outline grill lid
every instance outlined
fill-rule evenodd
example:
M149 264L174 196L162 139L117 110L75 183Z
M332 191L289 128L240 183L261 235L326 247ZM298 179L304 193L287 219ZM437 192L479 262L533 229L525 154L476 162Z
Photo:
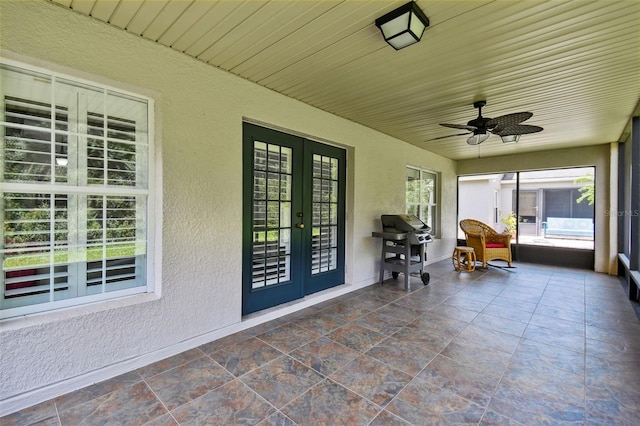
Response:
M382 215L381 218L382 225L385 232L395 232L404 233L408 232L421 233L431 233L431 228L414 215L399 214L397 215Z

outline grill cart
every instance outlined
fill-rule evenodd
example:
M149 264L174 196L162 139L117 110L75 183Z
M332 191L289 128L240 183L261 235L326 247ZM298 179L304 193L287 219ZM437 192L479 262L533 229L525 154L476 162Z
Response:
M410 291L410 275L418 273L424 285L428 285L430 278L428 273L424 272L426 259L426 244L432 241L430 227L413 215L399 214L401 215L381 215L383 232L373 232L372 237L383 238L379 283L382 284L385 270L391 271L393 278L397 279L400 273L404 273L404 289Z

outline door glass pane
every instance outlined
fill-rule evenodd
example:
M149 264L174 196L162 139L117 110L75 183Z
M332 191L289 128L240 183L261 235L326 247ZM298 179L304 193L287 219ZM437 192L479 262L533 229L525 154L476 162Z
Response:
M276 145L268 144L267 161L267 166L269 171L280 172L280 146Z
M322 176L322 159L320 155L314 153L313 158L313 177L316 178L321 178Z
M312 199L314 203L322 201L322 182L321 178L315 178L314 176L313 181L313 192Z
M338 208L337 204L331 204L330 207L330 214L329 223L332 225L337 225L338 221Z
M281 147L280 159L281 173L288 174L289 176L292 172L290 159L292 158L292 152L291 148L283 147Z
M266 187L267 183L266 178L266 173L263 171L257 171L257 169L254 173L254 200L266 200Z
M260 201L255 201L253 208L253 229L254 233L257 232L264 231L266 224L266 202Z
M276 201L268 201L267 204L267 230L273 230L279 228L280 218L280 203Z
M333 270L337 268L337 248L330 248L329 253L328 270Z
M283 201L290 201L292 196L292 192L291 175L280 175L280 199Z
M280 229L280 248L281 246L283 256L281 258L281 262L284 262L284 266L282 270L282 275L278 278L280 278L280 282L284 281L288 281L291 279L290 274L291 267L290 263L291 259L291 229Z
M269 200L279 200L280 196L279 191L280 193L280 177L278 173L269 172L267 175L267 196Z
M254 170L266 170L267 162L266 158L267 148L267 144L262 142L256 141L254 144Z
M328 226L337 224L338 198L338 159L330 157L314 154L313 159L313 177L312 218L312 248L311 271L312 275L337 269L337 226Z
M281 202L280 205L280 228L290 228L291 226L291 203L289 202Z
M252 288L256 289L284 282L291 279L290 267L291 245L292 178L291 149L256 141L254 145L254 157L253 218L252 229L253 241Z
M332 157L331 162L330 176L332 180L337 181L338 179L338 160Z

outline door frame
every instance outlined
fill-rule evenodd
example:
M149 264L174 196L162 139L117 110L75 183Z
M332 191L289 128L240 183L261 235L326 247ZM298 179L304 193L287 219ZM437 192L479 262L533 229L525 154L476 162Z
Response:
M244 315L302 298L306 295L343 284L345 280L346 236L346 170L347 150L337 147L247 122L243 122L243 166L242 249L242 314ZM253 262L254 142L259 139L263 142L292 148L292 180L291 237L291 273L289 281L257 289L253 288L252 266ZM315 274L311 274L312 199L313 189L313 154L326 155L339 154L338 192L339 196L337 227L337 267L332 271ZM302 219L305 226L301 229L294 225L301 221L297 215L298 211L303 213ZM305 172L305 164L309 168Z

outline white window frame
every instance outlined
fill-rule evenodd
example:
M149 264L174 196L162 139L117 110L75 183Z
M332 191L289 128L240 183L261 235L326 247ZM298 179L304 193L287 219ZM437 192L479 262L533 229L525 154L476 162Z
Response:
M131 295L159 291L154 284L156 275L155 262L158 253L155 243L158 231L156 227L156 216L159 212L156 203L156 159L154 149L154 102L152 98L96 82L86 80L0 57L0 64L22 71L27 74L36 73L52 79L50 105L63 106L55 100L56 87L55 82L61 80L93 89L104 94L105 101L108 97L127 99L146 106L146 110L140 117L146 124L141 141L136 127L136 145L135 185L122 185L110 184L108 180L99 185L87 183L87 157L74 152L68 152L68 182L56 183L54 177L48 182L33 182L5 181L4 164L5 128L15 128L16 124L5 121L5 95L17 95L21 99L29 99L30 91L25 88L4 86L0 88L1 99L0 123L2 135L0 150L0 207L2 206L5 193L42 194L65 194L72 204L89 196L100 196L104 200L122 197L135 197L136 208L134 254L124 256L135 259L135 273L142 272L135 286L126 286L116 281L107 292L105 284L108 278L102 278L102 289L96 295L86 291L88 258L81 259L79 263L85 266L79 268L85 276L73 279L85 286L85 290L65 299L55 300L54 292L50 291L49 301L14 307L4 307L5 281L5 268L0 275L0 319L16 317L96 302L112 300ZM69 140L76 138L77 142L68 142L68 151L86 149L88 139L101 137L89 135L88 130L68 128ZM107 251L110 244L106 238L102 241L103 253L102 265L100 270L103 277L107 277ZM50 287L55 286L53 248L50 248ZM81 231L82 225L74 228L69 214L67 234L84 232L86 240L86 231ZM105 102L103 111L93 111L110 117L109 103ZM106 119L104 127L104 141L112 139L105 131L112 129ZM70 275L78 273L71 261L66 264ZM108 231L106 218L102 220L105 237ZM4 225L0 248L4 254ZM144 154L139 154L138 144L144 145ZM147 161L143 171L139 171L139 164ZM4 265L4 255L0 253L0 264ZM144 155L146 159L140 162L137 155ZM104 176L107 180L111 175L105 172ZM48 133L53 134L53 123ZM144 240L138 240L138 235L142 235ZM133 117L124 113L126 119ZM110 150L105 144L103 150ZM113 158L106 156L110 163ZM85 215L85 225L89 219ZM47 128L38 128L39 132ZM73 250L69 249L69 257Z
M440 233L440 224L439 201L440 192L439 187L440 177L438 172L412 166L407 166L405 175L406 177L406 213L411 214L416 211L411 206L415 206L417 210L417 217L431 227L431 233L433 237L438 237ZM422 198L423 191L421 185L417 190L418 194L410 198L417 198L418 202L414 203L410 200L409 191L409 172L418 173L418 181L422 184L425 174L430 174L433 178L433 196L429 197L429 201Z

